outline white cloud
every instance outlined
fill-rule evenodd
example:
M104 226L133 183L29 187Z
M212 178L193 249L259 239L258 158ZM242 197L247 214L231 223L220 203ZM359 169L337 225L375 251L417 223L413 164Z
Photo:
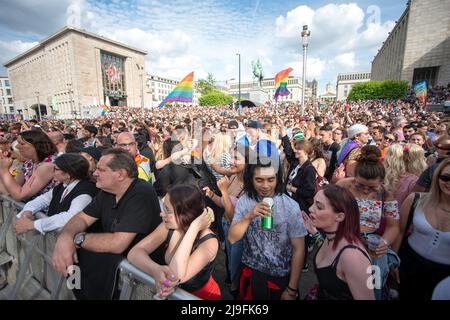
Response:
M335 65L337 69L341 69L349 71L354 71L359 67L359 63L356 60L355 52L346 52L335 57L334 61L333 62Z
M0 63L3 64L12 59L18 55L26 51L35 46L39 43L37 42L26 42L19 40L10 41L10 42L0 40Z
M320 79L326 69L327 64L326 60L323 60L319 58L313 57L307 57L306 76L306 80L310 81L314 79ZM284 69L290 67L294 69L291 75L298 76L302 77L303 71L303 64L302 57L299 55L298 59L284 65Z

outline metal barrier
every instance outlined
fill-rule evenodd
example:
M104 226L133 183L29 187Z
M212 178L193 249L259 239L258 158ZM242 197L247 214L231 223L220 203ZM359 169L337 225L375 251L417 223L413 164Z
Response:
M24 204L5 196L0 195L0 268L7 268L7 277L8 287L0 291L0 299L14 300L19 299L57 299L70 300L74 299L73 292L64 285L66 279L54 271L52 264L52 254L58 233L52 232L43 235L36 231L17 236L14 230L16 215L23 209ZM152 277L133 266L125 259L119 266L120 272L118 285L121 289L120 300L154 300L159 298L155 293L155 282ZM181 289L177 289L168 299L173 300L199 300L197 297ZM46 218L44 214L38 213L37 218Z

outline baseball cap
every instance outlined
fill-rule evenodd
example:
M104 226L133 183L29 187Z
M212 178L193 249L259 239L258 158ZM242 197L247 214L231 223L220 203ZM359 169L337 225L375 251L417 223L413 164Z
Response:
M237 121L236 120L232 120L228 122L228 128L231 129L238 129L239 127L239 125Z
M302 130L299 130L295 132L294 136L293 136L296 141L304 140L305 138L304 134Z
M85 147L87 148L83 148L80 152L86 153L90 155L93 158L98 161L100 160L101 156L101 152L98 148L92 147Z
M259 121L251 120L250 122L249 120L247 127L249 128L262 129L263 127Z

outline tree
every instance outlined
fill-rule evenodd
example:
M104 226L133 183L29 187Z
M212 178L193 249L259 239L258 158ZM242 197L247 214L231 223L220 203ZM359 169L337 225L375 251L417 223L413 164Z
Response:
M231 104L233 101L233 97L222 92L218 91L212 91L208 93L203 95L199 98L199 104L202 106L219 106Z
M408 81L390 80L386 80L384 81L370 81L368 82L355 84L352 88L347 98L349 101L364 100L392 99L397 99L405 97L408 89Z
M202 96L216 90L216 81L214 77L211 73L208 73L207 78L205 79L200 79L196 84L196 91L198 91Z

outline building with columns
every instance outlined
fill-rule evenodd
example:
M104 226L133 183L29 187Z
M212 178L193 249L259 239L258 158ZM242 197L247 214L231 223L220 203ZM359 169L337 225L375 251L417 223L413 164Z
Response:
M319 97L319 101L324 103L327 102L335 102L336 100L336 93L333 92L333 87L331 83L329 83L326 85L326 89L325 93L321 94Z
M370 72L354 72L352 73L341 73L337 75L336 95L337 101L341 101L346 100L353 86L358 83L362 83L370 81L371 76Z
M112 106L120 106L141 107L145 105L144 81L145 73L145 56L147 52L74 27L65 27L49 37L43 40L39 44L9 61L4 64L7 69L12 88L17 112L27 118L49 117L53 116L61 119L95 116L89 113L98 112L99 106L105 104L107 98Z
M447 86L450 80L450 0L409 0L405 10L372 62L371 80L406 80L412 85L425 79L429 85Z

